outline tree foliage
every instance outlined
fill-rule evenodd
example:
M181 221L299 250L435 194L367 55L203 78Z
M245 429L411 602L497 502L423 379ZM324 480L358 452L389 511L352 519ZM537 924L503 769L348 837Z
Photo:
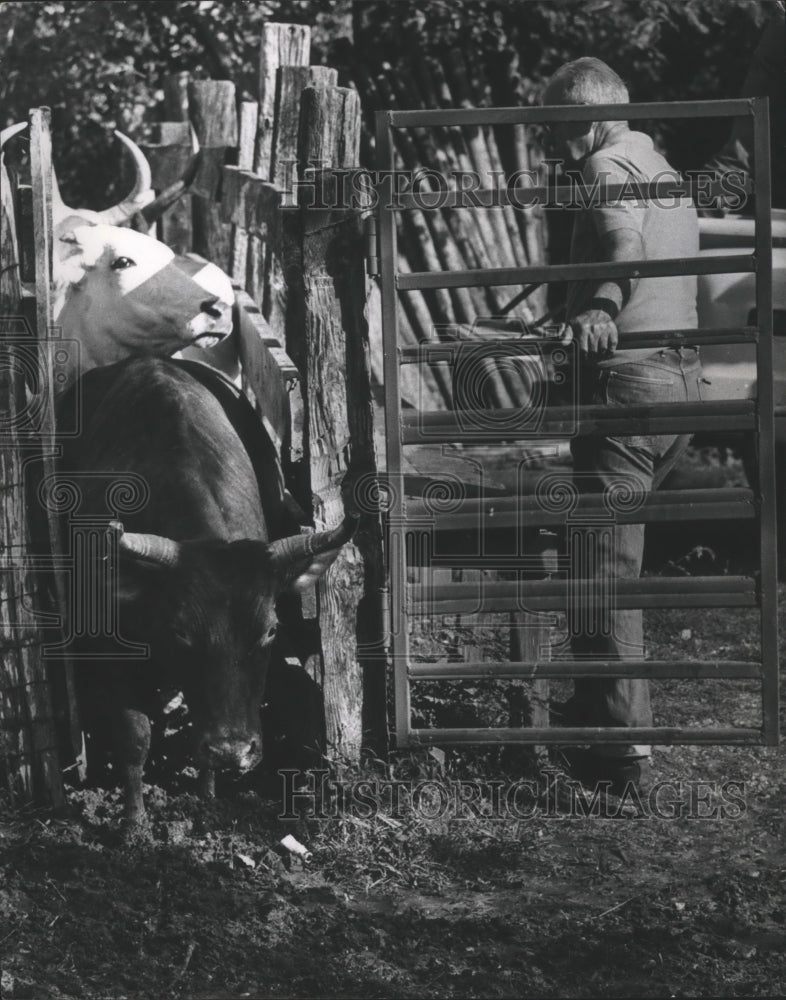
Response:
M772 4L747 0L553 0L549 2L505 2L501 0L424 0L420 3L335 0L224 0L135 0L112 2L8 2L0 6L0 38L3 44L0 101L5 124L25 118L30 107L46 104L53 108L55 159L67 201L97 208L111 201L123 181L109 133L115 126L138 136L144 122L155 118L164 74L187 70L196 77L233 78L243 94L255 95L260 29L269 20L311 24L313 30L312 61L337 64L347 83L352 59L361 54L373 71L385 60L406 66L406 55L413 42L437 58L455 46L486 71L489 103L532 102L545 78L563 61L592 53L612 64L629 83L634 101L736 96L758 35ZM683 122L663 128L661 139L677 166L696 166L723 140L723 124ZM354 30L356 49L336 43Z
M506 2L502 0L429 0L423 3L403 4L394 2L358 4L355 30L356 40L376 38L381 57L395 64L406 51L406 40L417 36L431 55L445 58L451 49L459 49L467 61L478 61L489 86L489 104L536 103L544 81L564 62L590 54L607 62L627 81L632 102L727 98L737 96L762 27L770 15L774 3L745 0L552 0L548 2ZM683 121L660 125L657 137L677 167L699 166L724 139L728 121ZM358 51L367 51L369 46L361 44Z
M111 143L111 130L116 127L136 137L146 121L154 120L162 97L161 80L165 74L188 70L195 78L234 79L241 94L254 95L262 24L271 20L312 25L312 62L325 60L330 40L348 24L350 0L262 0L258 2L199 0L164 0L137 2L74 2L11 2L0 5L0 38L3 46L0 103L5 124L26 119L29 108L48 104L52 109L56 167L67 202L95 209L111 202L118 180L120 151Z

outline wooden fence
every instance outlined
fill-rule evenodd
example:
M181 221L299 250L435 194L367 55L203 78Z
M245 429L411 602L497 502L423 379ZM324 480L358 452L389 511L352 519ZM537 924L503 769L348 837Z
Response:
M43 638L40 613L47 603L42 581L31 567L31 528L26 491L26 469L41 456L40 410L28 402L24 381L35 378L40 370L34 327L23 311L19 264L20 256L9 178L2 164L0 176L0 336L2 340L2 363L0 367L0 469L2 476L0 491L0 698L0 757L5 763L5 775L10 795L26 801L34 799L58 806L64 802L57 731L50 680L43 656Z
M164 117L147 149L156 189L165 189L178 179L190 159L192 127L202 149L199 171L189 191L160 221L158 235L180 253L195 252L230 272L237 285L234 341L242 363L243 386L279 448L290 489L318 529L337 524L354 495L347 484L375 474L374 435L362 219L360 209L312 207L329 204L332 168L357 168L361 123L360 102L356 91L338 87L333 69L309 66L309 28L271 23L262 32L258 100L239 103L231 81L191 81L183 74L165 80ZM4 559L0 571L1 716L6 782L13 795L55 804L63 800L58 749L67 749L62 733L79 728L60 664L56 678L41 657L41 624L35 613L45 606L30 560L24 478L25 449L32 446L17 433L2 436ZM323 688L329 751L335 760L356 760L365 745L378 754L386 749L385 678L381 600L383 577L380 520L369 506L354 544L347 545L313 596L302 599L303 632L313 637L306 667ZM40 403L46 413L35 448L51 429L52 352L45 335L52 321L48 297L51 253L44 182L35 209L38 348L46 374ZM2 316L20 316L24 291L12 238L14 205L4 197ZM15 321L3 320L3 352L13 363L0 365L0 396L10 415L29 404L22 375L14 361L20 354ZM30 327L25 334L33 346L36 337Z

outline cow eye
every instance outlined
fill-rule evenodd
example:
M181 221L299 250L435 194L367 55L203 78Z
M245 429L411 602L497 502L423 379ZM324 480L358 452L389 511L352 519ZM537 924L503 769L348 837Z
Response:
M272 625L267 631L264 635L259 641L259 645L265 645L271 641L275 636L277 632L277 625Z
M110 267L113 270L123 270L137 265L135 261L128 257L122 256L115 259L111 262Z
M255 644L255 648L263 648L271 642L276 635L278 626L273 624L267 631L267 632L260 637Z

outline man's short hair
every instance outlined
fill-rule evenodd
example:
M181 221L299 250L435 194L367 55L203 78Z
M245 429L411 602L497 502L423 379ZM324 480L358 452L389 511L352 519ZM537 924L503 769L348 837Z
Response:
M600 59L589 57L584 57L562 65L550 78L545 89L546 93L557 90L560 94L561 102L572 105L584 105L629 103L629 94L626 85L616 72Z

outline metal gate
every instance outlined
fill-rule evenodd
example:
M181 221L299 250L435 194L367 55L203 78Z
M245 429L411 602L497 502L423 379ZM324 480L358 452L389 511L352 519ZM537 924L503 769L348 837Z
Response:
M714 743L775 745L778 741L777 576L774 440L769 122L766 99L603 106L399 111L377 112L376 131L387 463L387 554L390 582L390 648L394 669L397 746L457 743ZM410 445L492 442L599 434L623 435L693 433L700 430L755 431L759 450L759 480L754 487L651 492L639 506L620 504L614 511L614 523L754 519L758 527L761 569L752 575L652 578L616 581L616 608L758 607L761 654L759 660L602 661L534 659L476 663L414 662L410 648L411 624L417 617L491 612L536 613L564 610L581 579L531 579L536 562L518 545L522 530L565 524L567 510L538 496L466 497L441 505L426 497L405 496L405 451ZM422 194L399 191L395 181L394 130L420 128L711 117L744 116L754 119L755 253L632 262L407 273L398 270L396 213L424 207ZM415 348L402 348L398 334L399 294L405 291L633 276L644 277L755 271L757 327L621 333L620 347L665 347L722 343L756 344L758 399L619 407L544 407L533 426L518 413L487 409L401 410L400 366L452 364L467 344L430 342ZM745 727L663 727L641 728L583 727L413 728L411 714L411 686L421 680L480 678L530 679L603 676L637 678L747 678L761 681L761 725ZM513 569L517 579L466 583L432 571L440 566L440 538L463 527L477 528L481 546L466 565ZM509 556L485 556L482 535L491 529L510 533ZM575 497L570 519L597 516L603 497L589 493ZM572 189L532 187L528 197L565 205ZM484 205L506 205L512 195L505 189L474 192ZM440 207L467 207L460 191L441 191ZM658 184L636 186L623 197L648 197L666 193ZM510 342L491 338L481 347L499 357L512 350ZM408 574L416 563L426 566L426 579L413 583ZM608 198L620 197L620 190L608 188ZM548 353L554 342L537 347Z

